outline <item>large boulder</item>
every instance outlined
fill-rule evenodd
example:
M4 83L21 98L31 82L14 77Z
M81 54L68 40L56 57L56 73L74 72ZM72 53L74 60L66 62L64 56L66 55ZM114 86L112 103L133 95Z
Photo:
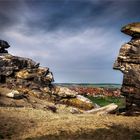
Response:
M94 106L92 102L87 98L81 95L78 95L74 98L65 98L59 101L62 102L60 103L66 104L70 106L73 106L83 110L90 110L94 108Z

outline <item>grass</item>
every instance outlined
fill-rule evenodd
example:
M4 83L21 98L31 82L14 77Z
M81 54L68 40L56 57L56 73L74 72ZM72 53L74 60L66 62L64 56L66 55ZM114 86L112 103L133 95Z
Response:
M121 97L96 97L88 96L88 97L92 102L97 104L102 107L103 106L107 105L111 103L114 103L118 105L120 107L118 108L123 108L125 105L125 98Z
M139 116L135 117L130 117L118 115L104 115L82 114L72 114L64 112L53 113L49 111L45 111L37 109L25 108L11 108L1 107L0 110L0 139L10 140L67 140L100 140L98 139L105 140L139 140L140 138L140 118ZM63 111L68 108L66 107L62 109L64 110Z

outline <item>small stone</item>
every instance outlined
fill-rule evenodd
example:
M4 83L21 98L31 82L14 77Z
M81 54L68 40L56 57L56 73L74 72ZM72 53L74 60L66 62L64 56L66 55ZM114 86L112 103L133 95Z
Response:
M84 112L81 111L77 108L73 108L69 111L73 114L79 114Z
M54 113L58 112L57 111L57 108L55 106L49 105L48 104L47 109L53 112Z
M7 97L17 99L22 99L24 97L23 94L20 93L16 90L12 90L11 92L6 94Z

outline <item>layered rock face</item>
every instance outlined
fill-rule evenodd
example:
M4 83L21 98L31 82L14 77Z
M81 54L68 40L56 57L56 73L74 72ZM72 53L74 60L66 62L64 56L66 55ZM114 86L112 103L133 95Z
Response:
M121 31L126 34L132 36L132 39L127 43L123 44L120 50L119 55L114 65L114 69L116 69L120 70L124 74L123 79L122 87L121 90L122 94L126 97L126 108L127 112L132 113L136 113L140 114L140 23L131 23L133 24L129 24L123 27Z
M54 86L52 83L54 81L52 72L50 72L49 68L45 67L40 67L39 63L38 63L28 58L26 58L10 55L6 49L10 47L10 46L6 41L0 40L0 97L1 95L0 101L0 105L13 105L18 102L14 99L22 98L26 99L29 104L29 101L32 106L33 102L32 98L35 97L34 100L41 102L40 100L35 99L36 98L56 103L66 104L69 105L74 106L81 109L86 110L92 109L94 107L91 101L87 100L83 98L79 98L79 97L76 92L63 87ZM13 100L7 99L5 100L8 102L3 102L2 97L4 98L5 94L7 98L8 97L13 98ZM9 93L3 94L7 91L11 93ZM20 100L18 103L22 103ZM26 102L25 105L26 107ZM34 104L35 105L38 103Z
M17 88L27 88L27 87L32 90L32 89L36 89L40 90L42 88L47 87L51 88L51 82L53 81L53 77L52 72L49 71L49 68L44 68L39 66L39 63L37 63L30 59L16 56L14 56L8 53L6 50L2 49L0 55L0 82L3 87L8 87L12 89ZM5 46L4 41L0 41L1 47L2 48L6 47ZM7 44L10 48L10 46L8 43ZM3 44L4 46L1 45Z

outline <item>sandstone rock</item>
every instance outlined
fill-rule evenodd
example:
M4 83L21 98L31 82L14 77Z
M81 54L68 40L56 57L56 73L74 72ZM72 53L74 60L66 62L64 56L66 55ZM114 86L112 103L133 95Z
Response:
M128 35L132 36L133 37L140 37L140 22L135 22L137 23L132 23L125 26L121 29L121 31Z
M28 90L28 94L32 95L33 96L38 98L42 98L43 94L40 90Z
M21 79L30 80L31 80L37 83L44 84L42 83L46 84L44 83L49 83L53 81L53 77L51 73L52 72L48 72L48 68L44 68L46 69L44 70L43 68L40 68L36 69L28 69L22 70L16 73L16 77ZM45 70L47 69L47 71Z
M6 94L7 97L17 99L22 99L24 97L22 93L20 93L16 90L14 90L11 92Z
M38 75L41 75L46 76L49 72L49 68L45 67L39 67L37 70Z
M133 23L127 25L122 28L122 32L123 32L133 37L130 41L122 46L120 50L119 55L116 61L115 60L114 69L116 69L122 71L124 75L123 78L123 82L121 90L123 96L124 95L126 98L126 107L127 111L131 112L138 111L140 112L140 23ZM132 105L135 104L135 106Z
M49 87L45 87L41 89L43 92L47 93L51 93L51 89Z
M73 114L79 114L84 112L82 111L77 108L73 108L69 111Z
M95 114L101 115L110 113L114 113L117 109L118 107L119 106L113 103L110 104L103 107L98 108L87 111L82 112L84 113Z
M77 95L76 98L72 98L66 99L65 98L59 101L62 103L72 106L76 107L83 110L90 110L94 108L94 106L92 102L88 99L81 95Z
M92 104L91 100L90 100L87 98L81 95L77 95L77 97L76 95L77 99L82 101L88 104L88 103L91 104Z
M73 114L82 114L80 113L89 114L95 114L100 115L109 114L116 113L117 109L118 109L118 105L117 105L113 103L110 104L102 107L97 106L99 107L95 108L94 108L90 110L86 110L85 112L85 110L81 110L77 108L73 108L69 111Z
M28 58L19 57L10 55L11 54L4 54L0 55L0 82L6 81L8 83L12 83L12 84L17 82L18 84L25 85L33 85L33 83L35 84L42 85L42 86L50 84L53 80L53 76L51 72L50 72L48 68L45 68L39 67L39 63L37 63L32 60ZM18 80L21 79L23 80Z
M57 92L53 93L55 94L59 96L59 97L63 97L63 98L67 97L68 98L72 97L76 97L78 93L69 89L65 87L57 87Z
M28 70L22 70L18 72L17 71L16 76L17 78L26 79L30 79L34 78L35 75L31 73L28 72Z
M4 75L9 76L12 74L14 73L12 72L18 71L22 69L27 69L38 68L38 63L37 63L30 59L26 58L19 57L10 55L2 55L4 56L0 57L0 75Z

